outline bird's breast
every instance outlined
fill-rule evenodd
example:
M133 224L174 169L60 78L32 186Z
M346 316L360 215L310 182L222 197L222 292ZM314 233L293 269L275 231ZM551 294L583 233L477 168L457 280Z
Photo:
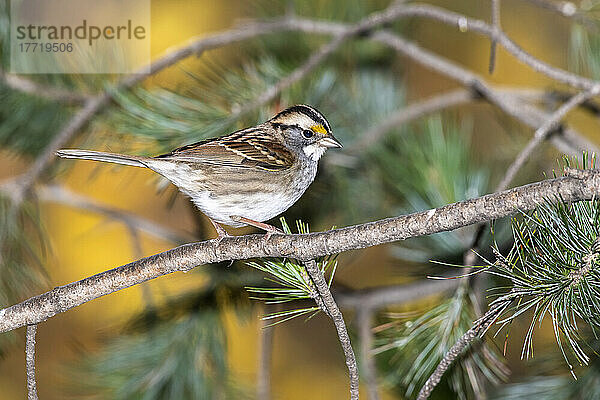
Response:
M198 209L216 222L238 227L244 225L232 220L230 216L240 216L261 222L266 221L284 212L300 198L315 178L317 170L317 163L299 163L286 170L274 171L240 168L230 168L214 166L200 166L183 163L172 163L160 165L155 171L160 173L172 182L184 193L190 197Z

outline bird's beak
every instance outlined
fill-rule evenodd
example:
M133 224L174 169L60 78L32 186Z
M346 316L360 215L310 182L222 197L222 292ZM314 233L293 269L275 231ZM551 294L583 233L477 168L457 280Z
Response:
M330 135L319 140L318 142L321 146L329 148L342 148L343 146L337 139L330 134Z

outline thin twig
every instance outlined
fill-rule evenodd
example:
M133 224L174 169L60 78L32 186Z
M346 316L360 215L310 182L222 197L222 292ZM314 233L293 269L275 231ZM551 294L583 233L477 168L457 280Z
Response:
M440 381L442 377L451 365L476 338L481 338L489 328L505 310L513 299L509 298L492 304L492 305L486 314L474 323L473 327L466 332L446 353L435 370L428 379L417 396L417 400L426 400Z
M551 65L531 55L519 46L502 31L496 32L492 26L481 20L469 18L465 15L430 5L415 4L403 6L400 10L396 10L396 18L420 17L435 20L456 27L463 32L469 31L483 35L494 40L519 61L533 69L557 81L579 89L592 89L598 82ZM297 19L293 19L288 22L300 30L313 33L335 34L348 29L349 25L341 23ZM370 37L379 42L379 34L384 33L389 36L390 32L377 32Z
M413 5L406 7L404 11L407 15L416 16L432 19L457 27L463 32L470 31L481 34L495 40L518 60L535 70L555 80L576 88L589 90L596 86L598 82L570 72L554 66L542 61L525 51L511 39L503 31L497 31L485 21L469 18L464 15L440 8L427 5Z
M500 31L500 0L491 0L492 18L492 25L497 35ZM497 40L493 38L491 42L490 53L489 66L488 70L491 75L494 72L496 60Z
M546 120L548 114L530 105L526 108L524 102L518 102L508 93L495 90L478 75L438 55L428 51L413 43L389 32L382 31L373 35L372 39L387 45L418 63L441 74L459 82L466 87L474 90L483 98L509 115L529 126L537 128ZM562 135L556 135L552 138L554 144L564 151L571 153L580 153L581 149L588 149L595 152L597 147L570 129L565 129ZM567 151L576 145L577 150Z
M35 353L36 337L37 325L27 325L26 332L26 364L27 382L27 386L28 400L36 400L38 399L36 383L35 368Z
M85 104L86 102L91 96L73 91L47 86L20 76L8 73L0 69L0 79L8 88L38 97L49 100L67 104Z
M506 173L496 189L496 191L500 191L506 189L517 173L526 162L537 147L544 142L560 123L560 122L569 112L588 99L598 94L600 86L594 89L576 94L571 99L556 110L535 132L533 137L508 168Z
M85 104L71 119L58 134L56 134L52 140L35 160L31 167L22 175L19 178L19 182L15 196L15 206L18 206L23 200L37 179L47 168L50 163L55 157L55 152L69 142L74 135L87 125L91 118L107 105L109 104L110 99L110 95L106 94L88 99Z
M552 90L545 93L543 99L545 102L552 103L562 103L567 101L574 95L568 91ZM580 104L581 109L586 111L595 117L600 117L600 104L592 99L588 99Z
M564 154L576 157L581 155L583 151L593 152L597 153L600 149L597 145L589 140L573 129L563 125L561 130L557 131L549 137L549 140L556 149ZM547 119L551 117L551 114L526 102L515 101L513 105L519 109L515 118L529 126L536 129L544 123Z
M571 175L539 182L425 211L327 231L307 234L273 235L266 241L264 235L245 235L183 245L54 289L7 308L0 310L0 332L6 332L28 324L39 323L55 315L94 299L172 272L189 270L200 265L231 260L270 257L286 257L301 260L309 260L314 258L440 232L452 230L469 225L511 215L519 210L526 211L534 208L545 199L561 198L564 202L573 202L600 197L600 170L585 170L575 177Z
M346 41L349 36L343 34L338 36L323 46L316 52L311 55L306 62L297 68L288 75L266 90L250 103L234 112L231 117L234 119L266 104L277 97L281 92L302 79L334 52Z
M458 276L450 275L442 277L444 279L428 280L420 280L410 283L398 285L383 286L374 288L355 290L351 292L339 291L333 291L340 307L358 310L362 308L368 308L374 310L380 309L390 305L400 304L417 301L427 297L449 291L455 289L461 281Z
M329 311L324 303L322 296L318 292L316 285L312 278L305 268L300 270L300 273L303 279L307 283L310 295L313 300L322 311L331 318L333 318Z
M348 369L350 381L350 400L359 400L359 378L358 369L354 353L342 314L339 309L330 291L326 280L314 260L309 260L304 263L307 271L314 283L324 303L325 310L331 317L336 329L346 360L346 364Z
M364 373L364 377L368 391L370 400L378 400L376 368L374 359L372 354L373 340L373 332L371 328L373 316L373 310L367 307L358 308L358 312L356 317L357 321L361 352L360 352Z
M384 135L392 129L413 120L440 110L466 103L474 99L469 91L464 89L457 89L451 91L430 97L426 99L407 106L393 113L382 122L361 135L361 138L344 152L344 155L351 155L361 151L375 143Z
M195 239L195 236L183 232L179 233L157 223L117 208L102 203L96 200L80 194L75 193L60 185L45 185L35 189L35 193L39 199L43 201L56 203L79 209L96 213L121 222L126 226L145 233L154 237L176 243L184 243ZM10 186L3 190L10 193Z

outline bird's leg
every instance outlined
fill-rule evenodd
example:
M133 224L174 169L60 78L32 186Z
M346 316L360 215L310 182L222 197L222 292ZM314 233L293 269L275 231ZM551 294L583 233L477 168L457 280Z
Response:
M229 233L220 225L209 217L207 217L215 229L217 234L217 238L214 238L217 240L217 244L218 244L226 237L230 237Z
M240 222L266 231L265 239L269 239L271 235L276 234L285 234L282 230L274 226L243 217L234 215L229 217L236 222Z

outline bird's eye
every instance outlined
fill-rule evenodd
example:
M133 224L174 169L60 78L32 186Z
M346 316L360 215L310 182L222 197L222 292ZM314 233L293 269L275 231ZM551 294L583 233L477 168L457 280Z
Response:
M309 138L313 137L314 133L313 131L306 129L308 130L303 130L302 134L305 138L309 139Z

